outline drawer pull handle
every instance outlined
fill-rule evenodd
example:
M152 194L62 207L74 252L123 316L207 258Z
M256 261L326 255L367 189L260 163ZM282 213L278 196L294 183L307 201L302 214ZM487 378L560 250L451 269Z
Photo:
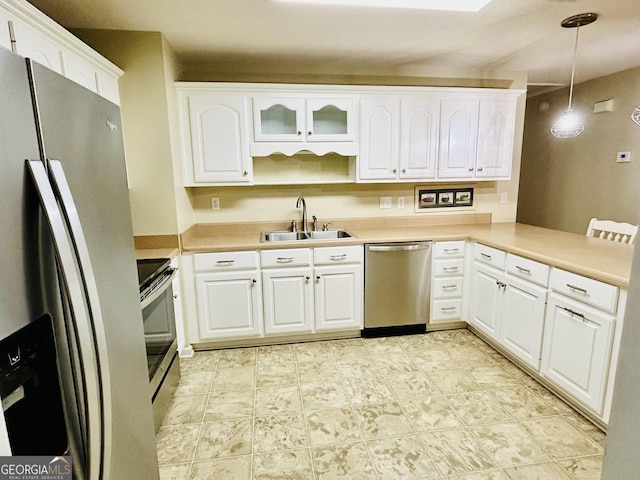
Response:
M289 263L294 261L294 258L292 257L277 257L277 262L282 263Z
M236 260L218 260L216 263L219 265L231 265L236 262L234 261Z
M457 284L453 284L451 285L443 285L442 288L444 290L458 289L458 285Z
M452 254L455 253L459 253L460 249L458 248L455 248L451 249L444 249L444 253Z
M458 308L456 307L441 307L441 311L444 312L449 312L454 311Z
M343 260L347 258L347 254L343 254L339 255L332 255L329 257L331 261L332 260L336 261L339 260Z
M484 253L481 252L480 255L485 258L491 260L492 258L492 256L488 254Z
M585 296L588 295L588 290L570 284L566 284L567 287L573 291L581 293L585 295Z
M454 272L458 271L458 267L456 266L452 267L445 267L444 266L443 271L448 272Z
M531 274L531 271L528 269L521 267L517 265L516 264L516 269L520 272L529 275Z

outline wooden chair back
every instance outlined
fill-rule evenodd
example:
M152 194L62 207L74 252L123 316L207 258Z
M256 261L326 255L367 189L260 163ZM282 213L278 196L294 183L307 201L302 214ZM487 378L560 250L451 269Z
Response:
M608 220L599 220L596 218L591 218L586 235L590 237L598 238L623 243L633 244L638 230L638 226L622 222L616 222Z

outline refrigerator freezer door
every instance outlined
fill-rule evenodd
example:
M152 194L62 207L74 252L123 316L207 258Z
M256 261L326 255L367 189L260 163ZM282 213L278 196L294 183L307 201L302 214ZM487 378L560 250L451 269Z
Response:
M42 138L42 148L46 157L59 160L62 164L84 233L91 261L103 317L111 381L112 413L110 450L104 452L110 456L110 479L158 478L158 471L150 392L132 232L119 107L38 64L32 64L34 88Z

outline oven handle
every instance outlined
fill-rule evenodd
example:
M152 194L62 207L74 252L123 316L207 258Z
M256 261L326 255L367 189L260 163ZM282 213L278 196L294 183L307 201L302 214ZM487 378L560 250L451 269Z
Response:
M152 303L163 294L170 285L177 272L177 268L172 267L167 270L170 271L170 275L165 275L164 280L162 283L154 287L151 294L142 300L141 301L141 306L142 310Z

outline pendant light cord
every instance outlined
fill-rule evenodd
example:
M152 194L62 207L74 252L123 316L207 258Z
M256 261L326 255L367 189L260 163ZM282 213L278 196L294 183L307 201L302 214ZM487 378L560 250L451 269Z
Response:
M570 111L572 107L572 101L575 71L576 60L578 43L579 28L579 24L576 28L576 36L573 57L573 61L571 79L570 85L569 100L568 111Z

